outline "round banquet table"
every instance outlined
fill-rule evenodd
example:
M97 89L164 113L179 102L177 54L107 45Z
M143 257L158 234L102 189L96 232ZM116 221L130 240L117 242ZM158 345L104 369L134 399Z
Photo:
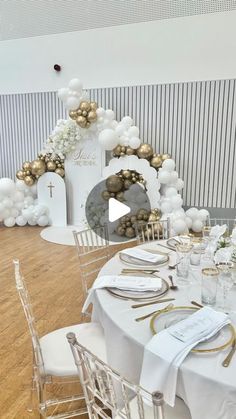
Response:
M150 329L150 318L136 323L135 318L164 307L169 303L165 303L134 309L130 307L135 301L121 299L114 296L106 289L97 289L94 294L92 320L98 322L103 326L106 340L108 363L122 375L138 384L142 366L144 347L152 337L152 333ZM231 347L224 350L214 353L195 354L191 352L181 365L178 372L177 395L181 397L189 407L192 419L236 419L236 353L227 369L221 365ZM189 306L191 300L201 301L200 278L200 267L191 267L189 277L189 285L182 287L175 291L171 290L164 297L175 297L174 306L182 305ZM122 269L129 266L120 260L118 253L104 265L99 275L120 274ZM231 304L235 305L230 315L234 325L236 325L236 285L231 290ZM176 275L168 269L168 264L158 268L160 276L167 279L169 274ZM158 242L149 242L139 247L158 250ZM169 254L171 264L175 263L176 254L173 250ZM163 248L159 247L160 251L165 252ZM153 375L158 372L153 371Z

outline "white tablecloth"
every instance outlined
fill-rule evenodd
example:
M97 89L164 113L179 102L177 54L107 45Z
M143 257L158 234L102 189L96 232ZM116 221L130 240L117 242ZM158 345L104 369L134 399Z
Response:
M177 388L177 394L183 399L190 409L192 419L236 419L236 355L227 369L220 365L230 349L228 348L218 353L202 354L189 354L179 369ZM94 298L93 315L93 320L100 322L104 329L107 347L108 361L112 367L134 382L139 383L140 374L142 365L144 346L152 337L149 325L150 319L136 323L135 318L165 306L167 303L149 306L137 309L130 308L134 302L113 297L107 290L96 290ZM174 305L190 305L191 300L200 301L200 283L201 277L197 268L193 268L190 276L192 284L186 287L182 287L177 291L169 291L168 296L175 297ZM123 268L127 267L116 254L101 270L100 275L120 273ZM160 268L160 275L168 275L172 272L164 267ZM236 285L234 287L231 300L235 302L235 311L236 309ZM142 246L157 248L155 243ZM236 325L236 311L231 316Z

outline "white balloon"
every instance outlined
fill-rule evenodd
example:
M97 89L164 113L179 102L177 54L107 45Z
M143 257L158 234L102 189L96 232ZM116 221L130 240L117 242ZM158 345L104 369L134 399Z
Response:
M171 199L171 203L174 210L175 209L181 208L182 204L183 204L183 200L180 195L175 195L177 196L173 196Z
M105 117L109 120L111 121L114 120L115 116L115 114L113 110L109 109L108 108L105 112Z
M98 109L97 107L96 113L98 118L103 117L105 116L105 112L104 108L100 107Z
M10 209L6 208L2 211L1 216L2 217L0 218L5 219L10 217Z
M160 182L160 183L167 184L170 182L170 173L162 169L160 171L159 169L158 178Z
M165 196L169 198L170 198L177 195L177 191L175 187L167 187L166 191L165 192Z
M27 222L27 220L21 215L19 215L16 219L16 224L19 226L25 226Z
M69 110L76 110L79 106L80 102L80 98L75 97L73 96L69 96L65 103L65 107Z
M36 183L31 186L29 188L30 193L34 196L37 196L37 183Z
M129 144L129 137L128 137L124 135L122 135L119 139L119 144L123 146L128 146Z
M14 206L15 206L16 209L21 210L24 208L24 202L22 201L20 202L16 202Z
M172 206L170 202L164 202L162 203L161 204L161 210L163 214L167 214L171 213L172 209Z
M40 227L41 225L42 227L48 225L49 221L49 220L48 216L44 215L42 215L42 217L41 215L37 221L37 223Z
M197 218L198 218L198 216L199 210L196 208L191 208L186 211L186 216L190 217L193 220Z
M177 208L179 209L174 209L173 213L172 213L174 217L174 219L180 219L178 218L184 219L186 218L185 213L183 209L184 208Z
M167 159L163 162L162 167L163 169L169 171L169 172L174 171L175 167L175 161L172 159Z
M128 135L130 138L135 137L139 137L139 128L136 126L131 126L128 130Z
M133 137L131 138L130 138L129 142L129 146L134 149L140 148L139 147L141 143L141 140L137 137Z
M104 129L99 135L98 140L101 145L103 149L107 150L111 150L117 146L118 144L118 137L115 131L111 129Z
M14 202L20 202L24 201L24 193L22 191L16 190L15 194L14 192L13 198Z
M10 216L16 218L19 214L19 210L18 210L15 208L11 208L10 211Z
M66 101L68 96L69 89L67 88L60 88L58 91L58 95L59 99L63 100L61 101Z
M13 201L9 198L4 198L2 202L5 208L12 208L13 206Z
M1 178L0 181L0 192L1 194L6 196L7 195L9 196L14 193L15 189L15 183L12 179L8 178Z
M178 172L176 171L171 171L170 174L170 183L174 183L175 184L178 180Z
M24 205L26 208L30 206L34 203L34 198L32 196L28 196L26 197L25 197L24 201Z
M16 190L24 192L27 187L27 186L23 180L16 179L18 180L16 180L16 184L15 187L16 185Z
M31 218L29 220L28 218L28 223L30 226L34 226L37 225L37 221L35 219Z
M187 228L185 221L181 219L176 219L178 220L173 221L172 226L176 234L181 234L185 232L186 232Z
M121 123L127 127L128 128L132 126L133 125L133 121L131 117L127 116L126 116L122 118Z
M205 222L210 216L210 215L209 211L208 211L204 209L200 209L198 213L198 217L201 221Z
M195 232L201 232L203 228L203 223L202 221L197 219L198 220L193 220L192 225L192 230Z
M192 219L190 217L186 217L185 220L186 224L189 229L192 227Z
M69 86L69 89L73 90L80 93L82 92L83 86L82 82L77 78L72 78L74 79L71 79L68 86Z
M7 217L9 218L5 218L4 221L4 225L7 227L13 227L15 224L15 218L13 217Z
M118 122L116 120L112 120L114 121L111 121L111 127L112 129L116 129L118 125Z
M179 178L179 180L178 178L175 184L176 188L178 191L183 189L184 185L184 181L183 180Z
M127 130L125 126L123 124L119 123L115 129L116 132L118 136L122 136Z

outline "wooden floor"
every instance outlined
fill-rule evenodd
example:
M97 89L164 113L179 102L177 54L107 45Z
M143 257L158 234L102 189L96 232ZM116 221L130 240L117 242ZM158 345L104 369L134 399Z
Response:
M31 345L26 323L20 302L15 287L14 281L12 260L18 257L31 297L35 316L38 321L37 325L40 336L54 329L74 324L80 322L80 313L82 298L78 270L78 261L75 247L58 245L47 242L40 238L41 228L37 227L5 228L0 226L0 419L22 419L27 418L35 419L39 416L35 413L29 414L26 409L29 397L31 370Z

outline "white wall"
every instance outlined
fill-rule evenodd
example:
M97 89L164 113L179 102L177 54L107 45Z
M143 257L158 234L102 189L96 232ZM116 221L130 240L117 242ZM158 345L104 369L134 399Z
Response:
M236 77L236 11L195 16L99 29L0 42L0 94L46 91L53 91L67 84L68 80L78 75L83 81L85 88L153 84L186 81L224 79ZM59 74L55 73L52 66L56 63L62 64L63 71Z

